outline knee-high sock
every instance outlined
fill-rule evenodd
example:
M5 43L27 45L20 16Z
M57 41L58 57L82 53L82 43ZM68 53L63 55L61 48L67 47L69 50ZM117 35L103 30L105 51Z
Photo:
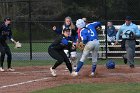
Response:
M79 61L77 67L76 72L79 72L82 67L84 63L84 62Z

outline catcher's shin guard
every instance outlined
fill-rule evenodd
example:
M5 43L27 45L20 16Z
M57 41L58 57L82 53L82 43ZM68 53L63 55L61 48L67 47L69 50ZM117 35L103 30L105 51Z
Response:
M72 51L74 52L71 52L71 55L70 60L73 66L74 67L72 68L77 67L77 55L76 51Z

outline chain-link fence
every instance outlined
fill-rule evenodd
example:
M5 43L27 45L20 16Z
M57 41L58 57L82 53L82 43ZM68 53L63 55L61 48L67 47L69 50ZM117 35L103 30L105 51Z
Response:
M52 28L54 25L61 29L63 22L64 24L64 17L69 16L73 19L74 23L78 18L86 17L88 20L88 22L99 21L101 22L103 26L103 30L97 34L99 34L100 45L99 58L120 58L122 54L126 52L122 50L120 46L113 46L114 41L112 44L108 42L107 37L106 31L107 29L107 21L109 21L113 22L113 23L116 28L117 31L124 22L124 18L128 15L132 16L134 23L138 24L139 26L139 19L140 13L138 12L140 5L140 1L138 0L87 0L89 1L81 0L0 0L0 17L1 21L7 16L11 17L13 21L12 26L12 30L14 38L22 43L23 47L18 49L13 49L14 45L10 43L8 44L11 48L13 55L13 60L44 60L51 59L48 54L48 47L53 40L57 37L57 34L52 31ZM138 58L139 56L139 48L137 48L136 55Z

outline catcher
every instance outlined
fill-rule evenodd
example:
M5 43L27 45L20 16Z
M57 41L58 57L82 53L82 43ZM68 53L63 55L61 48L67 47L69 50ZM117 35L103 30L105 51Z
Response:
M11 19L8 17L4 19L4 21L0 26L0 50L1 54L0 61L0 71L4 71L3 62L4 64L5 53L7 56L7 61L8 71L14 71L16 70L12 68L11 65L12 55L9 47L6 42L7 39L9 39L14 43L16 48L22 47L20 46L22 45L18 42L17 42L12 38L12 34L10 26L11 23Z
M80 36L82 41L79 45L79 48L83 50L83 52L79 62L78 63L76 71L72 73L72 76L77 76L79 72L82 67L87 56L90 52L91 50L92 52L92 67L91 74L89 75L94 76L96 68L97 62L97 58L99 46L99 44L97 30L101 30L99 28L101 27L101 23L100 22L96 22L90 23L86 25L84 21L85 20L79 19L76 21L76 24L77 28L82 28L80 32Z
M52 76L56 76L56 72L55 69L64 62L65 62L68 69L69 69L70 75L72 72L72 67L71 63L66 54L64 51L64 49L69 49L67 50L71 49L72 45L72 43L69 38L70 30L71 29L64 29L63 32L63 34L61 35L49 46L48 51L49 55L56 60L57 60L53 66L53 67L50 68L50 69Z

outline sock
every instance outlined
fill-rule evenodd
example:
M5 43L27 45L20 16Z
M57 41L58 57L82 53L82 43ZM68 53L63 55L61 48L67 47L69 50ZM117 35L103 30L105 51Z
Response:
M96 68L96 65L92 65L92 72L95 72Z
M76 72L79 72L82 67L84 63L84 62L79 61L78 65L77 66Z

